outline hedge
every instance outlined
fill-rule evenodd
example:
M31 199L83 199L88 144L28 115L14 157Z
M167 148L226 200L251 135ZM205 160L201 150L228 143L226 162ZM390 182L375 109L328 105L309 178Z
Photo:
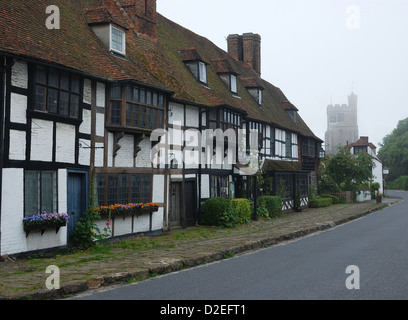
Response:
M340 202L340 198L336 196L329 194L321 194L320 197L323 198L331 198L332 200L332 204L339 204Z
M221 223L221 218L231 204L231 200L221 197L214 197L205 201L202 206L201 211L201 223L204 225L213 226L217 226Z
M328 206L332 205L333 201L331 198L318 198L314 199L310 199L309 202L309 207L312 208L328 207Z
M251 218L251 214L250 203L248 199L228 199L221 197L214 197L205 201L202 206L201 213L201 222L203 225L223 227L227 228L235 226L237 224L243 224L249 222Z
M232 199L232 203L234 208L237 215L237 223L239 224L243 224L249 222L251 219L251 213L250 202L248 199L242 198L235 198L237 199Z
M282 212L282 198L278 196L262 196L257 198L257 206L260 206L265 205L269 213L270 218L271 217L279 217Z

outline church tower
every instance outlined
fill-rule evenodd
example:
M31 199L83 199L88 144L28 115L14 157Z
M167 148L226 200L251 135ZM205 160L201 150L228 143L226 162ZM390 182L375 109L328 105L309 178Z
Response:
M357 140L359 136L358 128L357 109L358 96L353 92L348 96L348 105L345 104L341 105L328 105L327 110L327 130L325 136L325 146L326 154L336 154L338 150L338 147L340 147Z

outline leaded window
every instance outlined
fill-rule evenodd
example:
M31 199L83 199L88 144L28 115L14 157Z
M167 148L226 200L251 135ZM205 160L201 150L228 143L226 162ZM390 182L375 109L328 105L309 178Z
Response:
M55 171L36 171L26 170L24 177L24 212L26 217L46 212L50 213L57 212L57 176Z
M152 175L148 174L98 174L96 180L97 187L96 189L97 205L125 204L132 203L146 203L152 201Z
M34 108L36 110L73 118L77 118L79 113L80 95L80 78L78 75L65 71L59 70L55 68L49 68L41 66L37 66L35 71Z

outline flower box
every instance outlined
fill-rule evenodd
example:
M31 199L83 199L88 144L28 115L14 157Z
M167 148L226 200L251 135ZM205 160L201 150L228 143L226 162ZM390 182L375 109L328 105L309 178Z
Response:
M136 215L137 216L144 214L158 211L159 205L154 203L131 203L129 204L116 204L107 206L96 207L92 209L99 214L103 218L107 218L105 217L111 218L119 216L123 216L123 217Z
M45 213L23 218L23 226L27 238L31 231L41 231L41 235L48 229L55 229L57 234L61 227L66 226L69 219L68 215L63 213L49 213L43 212Z

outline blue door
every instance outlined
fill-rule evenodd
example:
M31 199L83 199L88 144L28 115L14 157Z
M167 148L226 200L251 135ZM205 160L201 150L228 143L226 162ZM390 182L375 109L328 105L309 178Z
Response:
M67 191L67 206L69 218L70 218L67 227L68 240L68 244L72 244L73 240L71 236L72 232L74 229L76 222L78 222L81 217L86 209L87 197L87 174L78 172L68 172Z

